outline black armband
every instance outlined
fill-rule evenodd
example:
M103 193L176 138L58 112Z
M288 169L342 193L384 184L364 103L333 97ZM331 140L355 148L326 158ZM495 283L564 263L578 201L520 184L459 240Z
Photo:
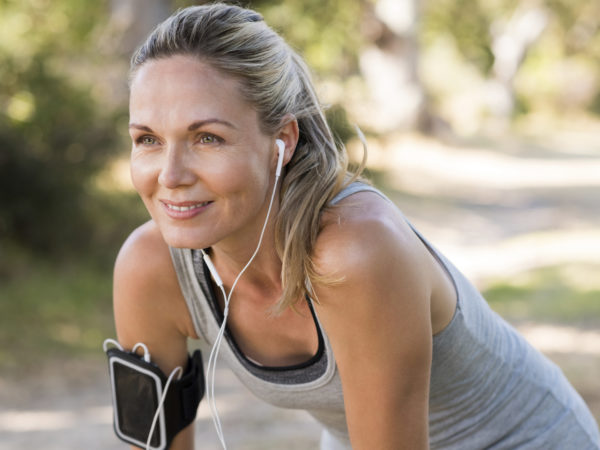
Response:
M168 379L158 366L149 361L149 356L144 357L114 347L106 350L108 358L114 414L114 431L121 440L130 444L145 448L155 414L157 410ZM168 449L175 435L195 420L198 405L204 394L204 377L201 354L197 349L188 360L186 369L182 376L171 380L150 441L150 448L154 450Z

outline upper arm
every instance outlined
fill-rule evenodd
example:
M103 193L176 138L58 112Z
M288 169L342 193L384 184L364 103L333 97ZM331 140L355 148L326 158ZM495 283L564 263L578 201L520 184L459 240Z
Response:
M140 341L148 347L152 361L168 376L175 367L180 366L184 371L188 360L187 337L195 337L192 323L178 283L168 248L155 224L151 220L134 231L121 248L115 264L113 290L114 314L118 341L125 349L130 349ZM172 442L171 449L193 449L193 422L179 433Z
M429 260L423 252L422 247L404 221L388 212L383 204L357 216L352 213L333 224L326 226L319 237L315 251L315 262L320 273L341 280L331 285L316 285L315 290L319 302L317 308L331 343L342 382L347 419L353 448L427 448L428 402L432 339L430 311L431 283Z
M169 249L153 222L148 222L133 232L121 248L115 264L113 290L114 314L118 340L124 348L130 349L138 342L143 342L149 349L152 359L167 375L177 366L184 367L187 360L187 337L193 335L193 329L171 260Z

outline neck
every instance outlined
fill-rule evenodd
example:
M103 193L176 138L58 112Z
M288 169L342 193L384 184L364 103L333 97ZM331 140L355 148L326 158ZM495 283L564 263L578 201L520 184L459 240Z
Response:
M251 284L251 285L267 289L279 288L281 284L281 261L275 249L273 238L265 234L262 244L251 264L245 270L239 282L243 285ZM237 251L231 252L229 249L214 245L211 249L211 257L227 289L231 289L232 284L239 274L247 264L252 256L256 247L242 251Z
M240 282L244 285L250 284L254 286L270 289L281 289L281 261L275 249L275 218L277 214L278 196L276 195L264 232L261 245L258 251L259 239L267 213L266 209L259 216L258 224L252 228L250 232L246 232L243 237L238 236L223 240L213 245L210 249L211 258L221 277L226 287L230 289L234 281L256 252L256 255L241 277Z

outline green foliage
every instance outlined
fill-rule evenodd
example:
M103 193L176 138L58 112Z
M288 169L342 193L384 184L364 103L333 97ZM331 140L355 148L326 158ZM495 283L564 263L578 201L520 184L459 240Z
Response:
M115 336L112 315L111 288L110 271L98 269L95 265L80 261L75 265L51 265L23 253L12 252L11 257L19 265L19 272L0 284L0 341L11 345L3 345L0 349L0 372L5 374L7 370L16 369L21 371L29 365L39 363L40 356L47 358L99 353L104 337Z
M345 143L356 135L356 132L349 122L347 116L347 114L343 106L337 104L332 106L325 111L327 121L335 138L340 141Z
M553 19L555 23L553 30L561 40L567 55L571 55L585 52L591 55L600 56L600 38L598 30L600 24L598 18L600 15L600 3L586 0L546 0L546 5L553 14Z
M0 235L4 241L13 241L34 251L51 254L68 253L73 250L83 250L95 225L84 212L93 200L88 184L91 177L102 168L117 147L115 127L116 113L102 113L94 100L89 87L74 78L68 69L78 67L71 59L86 39L90 38L92 21L97 19L78 1L53 2L51 9L47 1L32 1L26 2L6 1L0 5L0 34L6 38L0 48L0 146L0 201L3 206L0 213ZM6 44L15 39L15 47ZM39 10L40 6L48 6L47 10Z
M300 2L292 0L275 1L271 0L256 0L247 3L248 6L256 9L264 15L266 21L285 37L288 42L303 55L309 64L317 73L330 75L334 73L338 76L343 76L356 71L358 50L361 40L359 27L362 9L362 4L358 1L336 0L327 1L317 0L305 0Z
M422 16L421 32L424 44L428 44L440 35L445 34L454 38L457 47L467 61L474 65L484 74L488 74L493 64L493 54L491 48L491 40L490 29L493 18L483 7L482 2L478 0L441 0L426 2Z
M518 93L515 97L515 107L514 112L515 116L523 116L527 114L532 110L527 97Z
M56 245L63 245L77 236L72 232L85 229L85 218L80 214L87 199L86 183L90 176L100 169L111 154L115 144L114 120L101 117L96 110L88 92L74 87L65 78L49 73L48 67L43 56L36 56L24 70L20 70L9 57L4 56L0 64L1 78L16 81L2 84L0 95L5 99L0 124L0 145L3 150L0 159L0 200L3 206L0 218L1 234L40 250L54 250Z
M6 53L11 53L20 60L25 60L34 54L43 53L63 60L71 57L82 58L88 58L94 56L90 51L90 44L96 39L95 32L104 23L106 16L106 3L89 0L5 0L0 3L0 50Z
M503 280L497 280L482 292L492 308L505 317L514 321L547 321L561 323L571 323L597 326L600 318L600 286L597 281L600 273L600 266L558 266L538 269L531 272L522 274L517 279ZM597 282L586 287L586 283L595 280Z
M600 91L597 81L600 77L600 67L598 63L600 56L600 2L584 0L547 0L543 2L521 2L514 0L431 0L423 3L419 34L424 48L442 39L449 39L467 64L474 66L485 79L493 77L492 69L495 57L492 44L495 35L503 30L512 20L527 11L536 10L548 19L543 33L528 46L516 74L513 87L519 102L514 112L517 116L531 111L560 116L573 110L586 108L593 113L598 113L597 103L593 100Z
M590 112L591 112L597 115L600 115L600 90L598 90L598 92L590 103L589 108Z

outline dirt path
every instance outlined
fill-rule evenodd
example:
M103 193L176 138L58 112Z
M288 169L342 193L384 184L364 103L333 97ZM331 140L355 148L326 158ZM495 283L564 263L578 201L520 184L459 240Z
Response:
M53 450L77 449L100 450L122 449L127 448L115 437L112 427L112 410L105 361L97 359L77 362L65 361L61 364L43 367L42 372L35 376L30 374L21 382L4 380L0 385L0 447L4 450L27 450L38 448ZM228 444L231 448L248 450L271 449L305 449L316 448L319 436L319 428L307 414L301 411L289 411L277 409L254 398L234 377L227 369L221 368L218 372L217 398L221 417ZM196 422L197 449L215 449L219 446L207 403L202 401Z
M0 381L0 448L7 450L29 450L35 448L58 450L82 448L90 450L115 450L125 448L112 432L112 413L105 360L97 359L77 362L64 360L61 364L45 366L38 375L29 374L18 383L16 379ZM277 409L256 399L244 388L225 367L218 370L217 396L219 409L228 445L231 449L250 450L296 450L317 448L320 429L305 412ZM590 331L583 332L575 328L533 324L526 324L519 329L530 342L543 351L562 367L568 377L585 399L599 421L600 419L600 391L597 386L600 375L600 332ZM215 449L219 446L207 403L202 401L196 421L197 449Z

